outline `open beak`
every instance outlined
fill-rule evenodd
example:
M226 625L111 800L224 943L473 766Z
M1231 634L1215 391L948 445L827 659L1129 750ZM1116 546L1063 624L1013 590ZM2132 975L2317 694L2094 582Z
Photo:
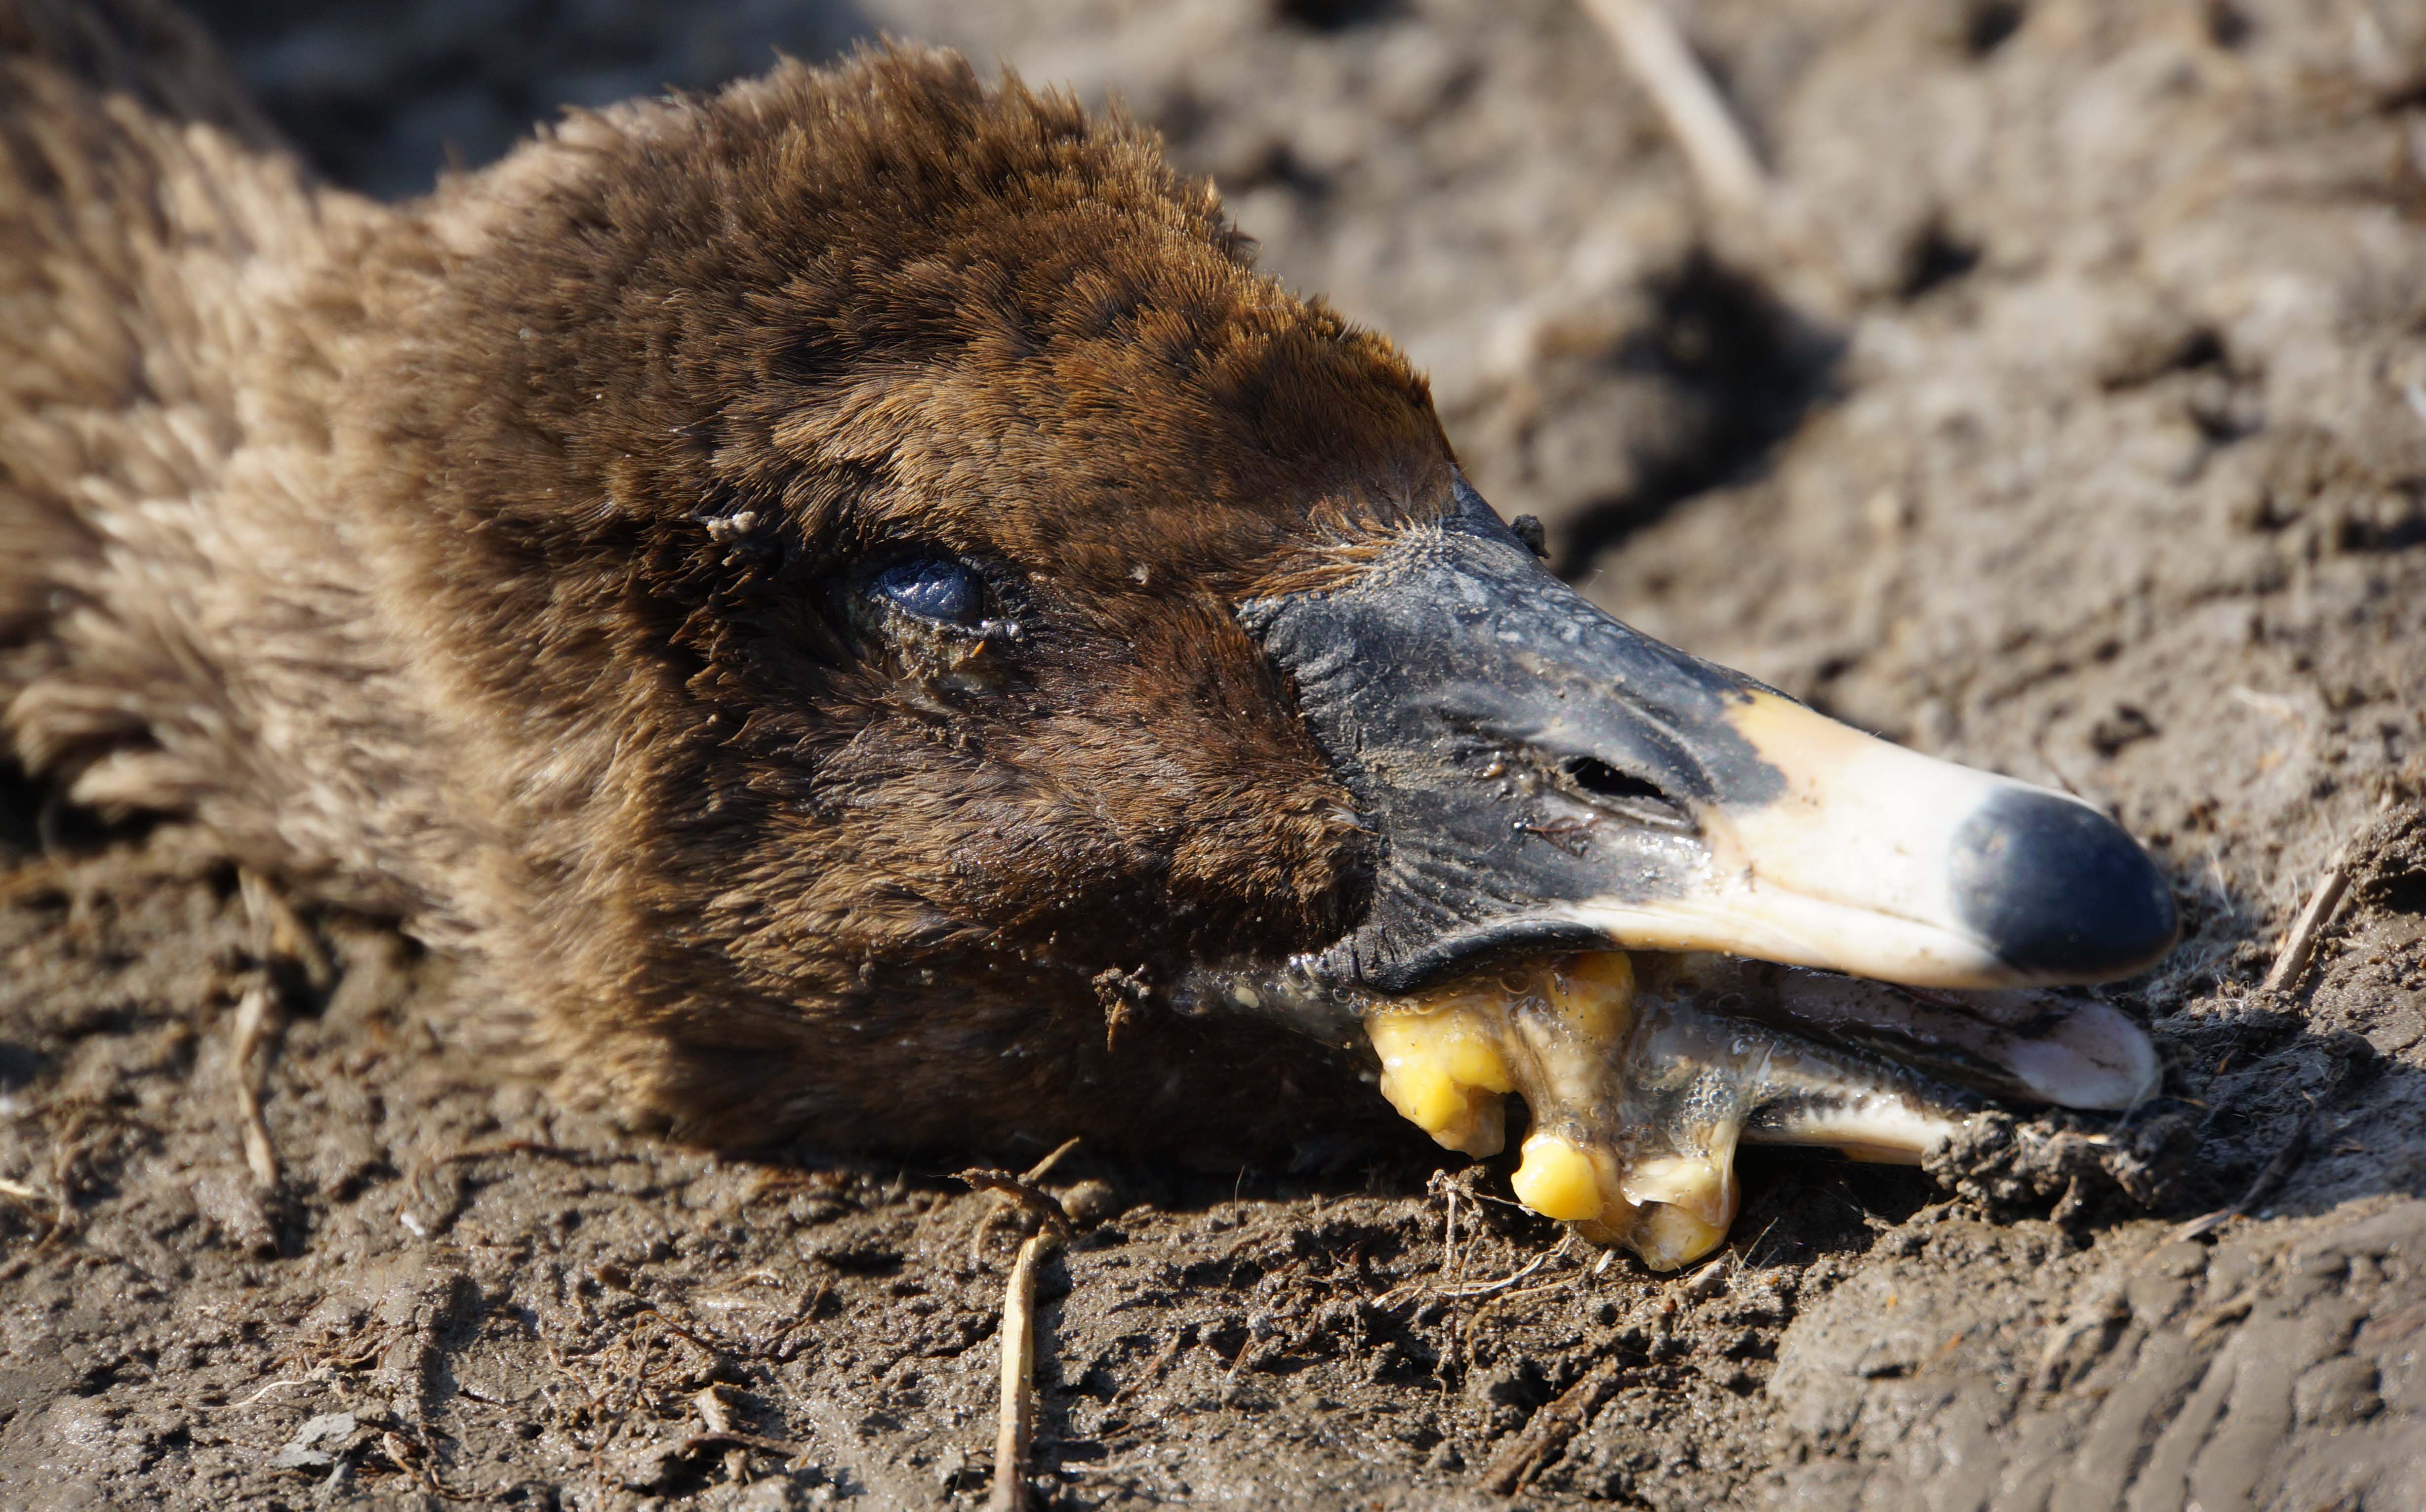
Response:
M1635 633L1558 581L1461 482L1461 511L1443 527L1409 532L1342 587L1250 603L1240 616L1295 684L1302 713L1378 830L1383 849L1368 917L1318 963L1318 973L1385 994L1411 991L1496 957L1583 947L1718 952L1924 988L1993 988L2111 980L2153 966L2172 946L2178 927L2168 884L2137 844L2101 813L2070 796L1919 755L1831 720L1759 684Z
M1336 943L1254 982L1235 976L1213 989L1320 1033L1362 1032L1376 1052L1383 1095L1443 1145L1480 1156L1501 1148L1504 1096L1522 1095L1531 1119L1514 1185L1521 1199L1665 1269L1721 1242L1736 1204L1732 1157L1739 1140L1832 1146L1860 1159L1917 1161L1991 1095L2100 1110L2128 1107L2155 1089L2159 1069L2144 1032L2106 1003L2036 989L2128 976L2163 957L2178 931L2169 887L2146 855L2108 818L2072 797L1917 755L1829 719L1763 685L1634 633L1553 577L1461 480L1458 511L1441 525L1407 531L1335 587L1246 603L1239 619L1293 682L1302 713L1377 833L1378 857L1364 921Z

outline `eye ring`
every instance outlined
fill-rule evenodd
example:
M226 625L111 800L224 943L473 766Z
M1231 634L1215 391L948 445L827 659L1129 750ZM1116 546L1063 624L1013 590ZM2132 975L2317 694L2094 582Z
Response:
M965 562L943 555L924 555L899 559L875 571L866 582L868 595L903 614L937 624L975 629L984 621L987 596L984 579Z

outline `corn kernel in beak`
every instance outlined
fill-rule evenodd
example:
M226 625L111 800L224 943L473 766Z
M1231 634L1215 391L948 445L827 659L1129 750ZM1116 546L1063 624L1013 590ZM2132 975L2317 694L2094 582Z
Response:
M1562 1221L1598 1220L1607 1202L1593 1157L1559 1134L1536 1134L1525 1142L1521 1164L1511 1182L1518 1200L1538 1214Z
M1367 1033L1383 1063L1381 1091L1397 1110L1446 1148L1478 1157L1493 1154L1504 1147L1504 1118L1500 1098L1515 1086L1487 1021L1456 1005L1430 1013L1382 1013L1367 1021Z
M1952 1117L1886 1070L1838 1056L1765 1026L1704 1011L1689 997L1639 990L1634 965L1623 953L1593 953L1543 959L1481 974L1369 1012L1364 1026L1383 1063L1382 1089L1394 1106L1445 1147L1484 1156L1504 1147L1504 1094L1523 1096L1532 1123L1512 1186L1522 1203L1599 1243L1626 1247L1655 1269L1672 1269L1705 1256L1722 1244L1739 1200L1733 1165L1739 1137L1838 1145L1860 1157L1911 1159L1953 1128Z

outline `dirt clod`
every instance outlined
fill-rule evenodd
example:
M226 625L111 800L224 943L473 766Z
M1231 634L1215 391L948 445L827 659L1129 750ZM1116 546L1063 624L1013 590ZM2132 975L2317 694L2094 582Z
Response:
M2055 1222L2066 1226L2088 1216L2104 1194L2120 1194L2144 1212L2175 1205L2198 1149L2196 1118L2186 1110L2142 1111L2123 1121L2095 1121L2062 1115L2026 1120L1998 1110L1981 1115L1928 1160L1924 1169L1949 1190L2003 1216L2048 1210Z

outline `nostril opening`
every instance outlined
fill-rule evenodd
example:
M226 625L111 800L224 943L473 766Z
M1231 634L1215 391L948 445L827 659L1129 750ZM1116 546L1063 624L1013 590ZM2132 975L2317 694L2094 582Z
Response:
M1603 796L1666 801L1666 796L1653 783L1619 771L1597 758L1583 757L1570 760L1563 764L1563 771L1583 790Z
M1616 803L1638 812L1647 808L1662 818L1683 819L1686 811L1653 782L1622 771L1596 758L1582 757L1570 759L1561 764L1561 771L1581 793Z

